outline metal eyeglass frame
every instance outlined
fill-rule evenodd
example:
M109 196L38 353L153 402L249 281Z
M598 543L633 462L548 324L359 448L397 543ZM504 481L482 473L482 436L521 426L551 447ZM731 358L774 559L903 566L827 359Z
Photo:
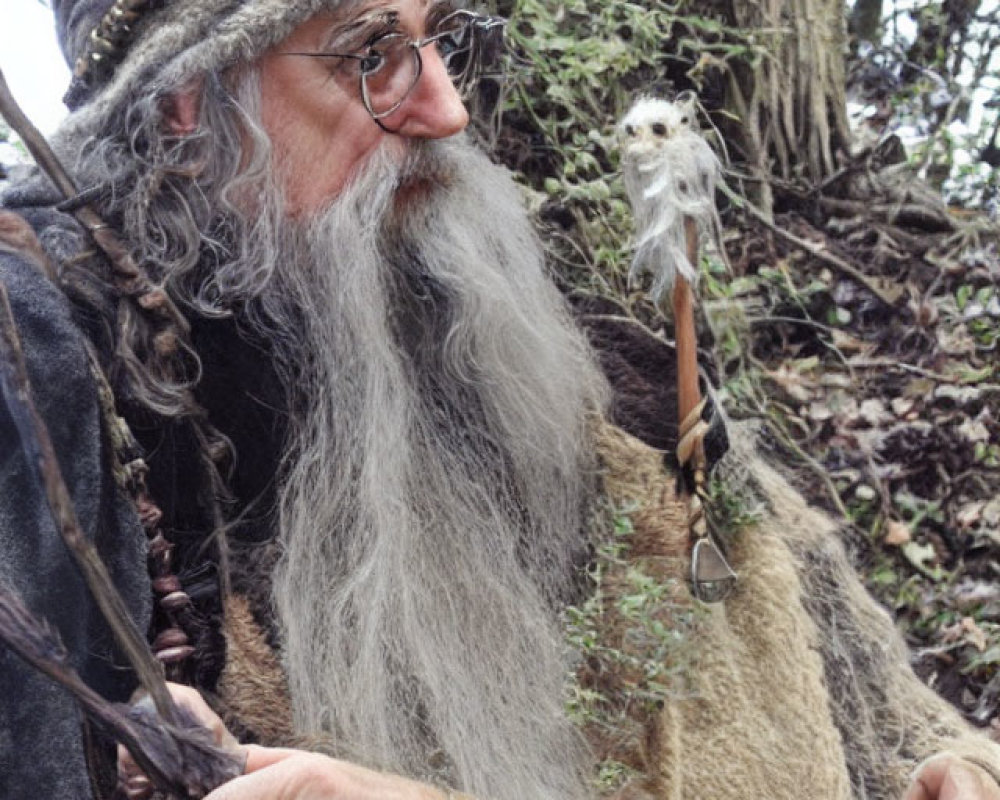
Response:
M395 133L381 121L398 110L414 90L422 74L422 63L421 49L455 34L455 30L446 30L420 39L409 39L404 33L389 33L368 44L369 51L364 53L288 52L280 55L346 59L362 62L372 57L374 47L383 42L404 40L407 47L412 50L414 62L413 76L409 85L398 100L385 110L377 112L373 109L366 79L374 72L359 70L359 87L362 101L367 111L375 123L386 132ZM502 17L478 14L464 9L459 9L444 17L438 24L442 25L457 18L464 18L464 34L469 40L465 49L469 54L469 62L459 74L448 74L462 95L466 92L480 72L481 44L480 38L506 25L507 20ZM442 54L447 70L452 54Z

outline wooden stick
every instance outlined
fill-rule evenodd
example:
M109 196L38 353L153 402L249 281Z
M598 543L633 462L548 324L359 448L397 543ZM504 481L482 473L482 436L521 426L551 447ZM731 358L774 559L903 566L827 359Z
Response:
M70 551L104 617L142 685L150 695L159 714L167 723L178 724L178 712L166 685L161 665L152 656L144 639L137 629L95 548L81 529L53 447L49 432L34 404L24 359L6 289L0 281L0 369L4 386L8 386L10 410L15 419L25 452L33 458L44 488L56 526Z
M91 718L115 735L116 739L126 746L144 772L161 790L185 797L186 791L162 771L154 758L148 757L133 723L127 716L87 686L67 663L65 649L50 629L31 615L13 592L0 585L0 639L29 664L68 690Z
M701 401L698 377L697 342L694 314L694 298L692 288L688 281L678 274L673 291L673 304L678 376L678 423L683 422L691 412ZM698 258L698 232L697 223L692 217L685 217L684 221L688 260L697 270Z

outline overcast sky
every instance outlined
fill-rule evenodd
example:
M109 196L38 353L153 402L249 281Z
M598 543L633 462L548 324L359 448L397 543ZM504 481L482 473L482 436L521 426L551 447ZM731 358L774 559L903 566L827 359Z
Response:
M50 133L66 113L61 98L68 86L70 74L56 40L52 14L47 5L37 0L0 0L0 66L15 97L31 120L45 133Z

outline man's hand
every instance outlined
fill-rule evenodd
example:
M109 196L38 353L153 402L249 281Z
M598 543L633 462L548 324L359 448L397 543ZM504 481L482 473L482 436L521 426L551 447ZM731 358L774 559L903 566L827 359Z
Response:
M239 752L245 761L245 774L220 787L207 796L204 800L446 800L446 796L436 788L394 775L377 772L317 754L298 750L239 745L220 719L205 702L197 690L177 684L168 684L172 697L212 733L216 745ZM119 746L119 780L126 798L137 800L151 796L152 788L150 782L140 771L126 749Z
M446 800L446 796L438 789L399 776L377 772L317 754L294 750L269 748L250 745L243 748L247 755L246 774L229 782L208 795L204 800Z
M902 800L1000 800L1000 787L992 777L983 769L954 755L942 754L926 760L914 775L914 781Z
M236 751L240 749L237 740L233 737L217 714L209 707L199 692L191 687L168 682L168 688L174 701L192 715L194 719L211 733L213 743L222 748ZM126 748L119 744L118 749L118 781L124 795L131 800L142 800L151 796L153 788L151 782L141 771ZM138 703L150 703L150 699L147 695Z

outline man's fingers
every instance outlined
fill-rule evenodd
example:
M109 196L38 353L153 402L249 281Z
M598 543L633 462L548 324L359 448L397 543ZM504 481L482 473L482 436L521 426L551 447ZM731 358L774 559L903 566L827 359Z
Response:
M256 774L240 776L224 784L206 796L204 800L253 800L267 798L274 800L285 800L289 797L283 786L285 776L274 774L274 770L267 770Z
M144 800L151 797L153 792L153 786L151 781L142 774L137 774L129 778L121 783L121 791L128 800Z
M377 772L354 764L303 751L246 746L248 773L233 780L208 795L205 800L382 800L389 798L400 800L444 800L445 795L438 788L396 775Z
M929 759L919 768L914 778L914 782L902 800L1000 800L1000 786L983 770L970 763L955 756L945 754Z
M227 729L221 719L210 707L196 689L176 683L167 683L168 689L173 699L195 722L208 730L215 745L226 749L242 751L237 741ZM118 749L118 781L124 795L131 800L144 800L152 795L153 788L150 781L142 772L126 748L119 744ZM151 699L146 695L133 696L133 705L146 704L152 706Z
M948 764L951 760L945 759L935 759L922 766L914 777L913 782L902 800L937 800ZM941 763L935 764L936 760Z
M248 754L246 774L230 781L206 796L205 800L331 800L335 798L354 800L361 797L351 793L342 777L339 762L314 754L293 750L248 746L244 749ZM372 798L380 796L373 793Z
M228 730L222 720L207 703L199 691L191 687L174 683L168 683L168 689L175 702L189 712L198 723L212 733L214 743L221 747L232 748L238 746L238 742Z
M256 745L245 745L240 748L246 755L245 773L250 774L257 771L302 753L302 751L293 749L265 747Z

